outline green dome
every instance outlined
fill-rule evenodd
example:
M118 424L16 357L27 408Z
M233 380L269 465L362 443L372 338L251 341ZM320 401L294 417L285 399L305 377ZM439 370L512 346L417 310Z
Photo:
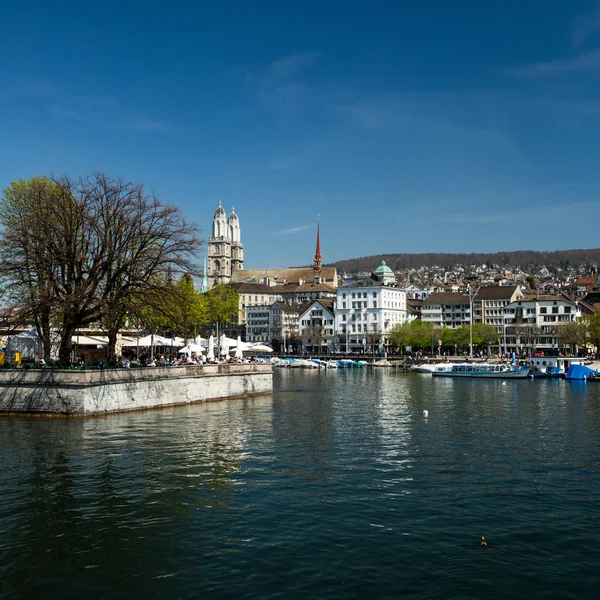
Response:
M394 277L394 274L392 270L386 265L385 261L382 261L382 265L375 270L375 275L379 277L388 276Z

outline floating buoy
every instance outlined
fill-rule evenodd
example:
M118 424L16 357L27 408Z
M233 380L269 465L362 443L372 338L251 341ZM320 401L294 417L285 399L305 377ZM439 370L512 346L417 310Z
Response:
M423 410L423 415L426 419L428 416L428 410Z

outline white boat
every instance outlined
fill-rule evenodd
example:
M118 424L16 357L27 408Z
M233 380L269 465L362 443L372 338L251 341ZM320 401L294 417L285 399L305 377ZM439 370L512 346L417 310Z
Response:
M446 366L451 363L438 362L440 363L425 363L414 365L409 369L412 371L422 373L426 373L430 374L433 373L437 366L438 367Z
M336 361L328 361L326 364L326 368L329 369L337 369L338 367L338 365Z
M382 359L377 361L373 362L372 366L375 367L390 367L393 365L386 359Z
M532 357L527 360L527 363L537 371L545 374L551 377L564 377L570 366L575 365L584 365L586 361L584 358L571 357Z
M515 365L483 363L458 363L451 366L450 370L433 371L432 375L442 377L482 378L521 379L527 378L530 372L530 368Z

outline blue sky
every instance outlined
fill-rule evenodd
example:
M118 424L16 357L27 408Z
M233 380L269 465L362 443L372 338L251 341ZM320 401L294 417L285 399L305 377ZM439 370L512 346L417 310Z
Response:
M331 2L225 2L104 2L98 7L83 2L14 2L2 8L0 103L0 188L15 179L50 173L78 176L99 170L144 184L181 209L208 234L219 199L228 211L233 204L240 219L248 269L309 264L314 254L317 214L321 215L323 262L387 252L483 252L525 249L545 250L598 247L600 172L600 2L583 0L498 0Z

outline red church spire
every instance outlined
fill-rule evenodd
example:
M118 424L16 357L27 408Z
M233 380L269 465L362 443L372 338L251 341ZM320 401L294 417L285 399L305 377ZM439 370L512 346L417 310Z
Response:
M314 265L313 269L317 275L321 270L322 261L322 257L320 247L320 214L318 217L317 239L316 244L316 250L314 260Z

